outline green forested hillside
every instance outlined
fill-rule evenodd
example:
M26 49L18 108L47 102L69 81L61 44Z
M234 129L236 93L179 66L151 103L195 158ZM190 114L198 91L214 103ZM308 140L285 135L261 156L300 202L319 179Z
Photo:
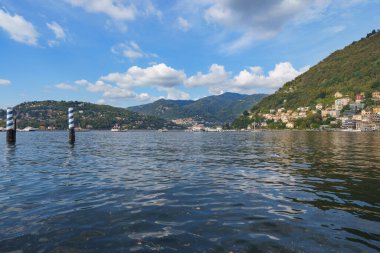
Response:
M345 95L353 96L361 92L365 92L368 97L373 90L380 89L380 31L374 32L367 35L367 37L355 42L341 50L336 51L303 74L299 76L294 80L287 83L274 94L267 97L257 104L252 107L253 112L270 110L283 107L287 109L293 109L304 106L314 106L319 103L325 104L332 104L334 100L334 93L339 91Z
M131 107L127 109L148 115L152 115L169 120L181 118L192 118L195 120L203 122L207 125L219 125L232 122L235 118L245 110L249 110L252 106L267 95L263 94L246 95L234 93L226 93L216 96L209 96L195 101L191 100L167 100L161 99L153 103L139 106Z
M242 115L233 122L233 127L238 128L245 127L254 121L259 119L258 113L267 113L271 109L276 109L283 108L286 110L293 110L300 107L308 107L312 108L319 103L325 107L329 107L335 102L334 94L339 91L345 96L348 96L353 99L355 95L364 92L366 98L371 98L371 93L380 89L380 30L374 30L365 37L352 43L341 50L336 51L301 75L286 84L273 94L268 96L252 107L251 114Z
M43 126L47 127L49 126L54 127L57 129L67 129L67 111L69 107L73 107L75 111L75 115L76 127L81 126L82 128L91 127L94 129L109 129L116 124L123 126L129 129L159 129L165 127L170 129L173 128L178 128L178 126L173 123L157 117L142 115L122 108L118 108L110 106L74 101L40 101L36 102L28 102L20 104L14 107L15 115L17 115L18 125L19 128L23 128L27 126L38 127ZM5 111L0 109L0 115L1 119L5 119Z

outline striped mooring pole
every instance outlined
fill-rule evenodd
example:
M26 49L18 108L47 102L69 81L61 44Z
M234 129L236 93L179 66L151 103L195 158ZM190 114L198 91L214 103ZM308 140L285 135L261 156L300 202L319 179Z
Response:
M74 110L73 108L69 108L68 110L68 114L69 130L69 142L70 144L74 144L75 142L75 133L74 116Z
M16 121L14 117L14 115L13 108L7 108L6 125L6 139L7 143L12 144L14 144L16 141Z

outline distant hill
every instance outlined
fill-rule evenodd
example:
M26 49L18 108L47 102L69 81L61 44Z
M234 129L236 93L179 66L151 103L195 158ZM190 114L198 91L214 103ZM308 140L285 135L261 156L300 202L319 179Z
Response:
M256 103L266 96L268 95L264 94L244 95L235 93L226 93L216 96L209 96L195 101L191 100L169 100L161 99L149 104L139 106L129 107L128 109L132 111L142 113L146 115L151 115L170 120L182 118L192 118L197 121L203 122L207 125L219 125L227 123L231 123L234 119L244 111L249 109Z
M334 100L334 94L338 91L353 98L357 94L364 91L368 97L373 90L380 89L380 31L374 31L366 36L367 37L355 42L341 50L336 51L306 72L299 76L294 80L287 83L274 94L267 97L253 107L253 111L262 111L279 108L293 109L304 106L314 106L319 103L326 104L332 104Z
M159 129L165 127L169 129L178 128L176 124L157 117L144 115L133 112L123 108L118 108L105 105L99 105L90 103L74 101L64 102L66 101L36 101L34 102L28 102L20 104L14 107L14 110L18 120L17 124L19 128L23 128L27 126L37 127L44 126L51 126L57 129L66 129L68 124L67 115L67 111L69 107L73 107L75 111L75 116L76 126L81 126L82 128L91 127L94 129L110 129L116 124L126 127L129 129ZM1 119L5 118L6 110L0 110L0 115Z

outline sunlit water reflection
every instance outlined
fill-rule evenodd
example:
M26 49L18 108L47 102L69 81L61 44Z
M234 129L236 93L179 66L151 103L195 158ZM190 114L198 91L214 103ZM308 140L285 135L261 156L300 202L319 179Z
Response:
M0 176L0 252L145 252L149 251L180 252L380 252L380 133L280 132L234 133L134 132L113 133L107 132L89 132L77 133L77 143L73 146L67 144L67 132L46 132L18 133L16 146L5 145L5 133L0 134Z

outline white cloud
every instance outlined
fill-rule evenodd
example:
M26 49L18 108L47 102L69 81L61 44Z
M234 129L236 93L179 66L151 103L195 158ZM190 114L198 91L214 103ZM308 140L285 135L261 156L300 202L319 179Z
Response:
M103 92L103 96L110 99L132 99L136 100L140 102L144 102L153 101L154 97L150 96L149 94L144 92L139 94L131 90L125 88L117 87L112 87Z
M98 80L94 84L90 83L89 82L86 89L91 92L105 92L111 89L112 87L112 85L106 83L100 80Z
M187 93L183 91L179 90L175 88L160 88L159 90L167 92L167 94L166 99L175 100L188 100L190 99L190 95Z
M112 47L111 50L112 53L121 55L132 60L140 58L150 58L159 57L155 54L147 53L143 52L139 45L134 41L124 43L120 43Z
M103 97L111 99L134 99L138 101L151 101L156 98L145 92L139 93L135 92L134 89L142 87L148 87L158 89L156 90L167 92L167 99L189 99L190 95L187 93L174 88L181 85L185 82L186 76L184 72L170 67L163 63L144 68L136 66L131 67L124 73L115 72L101 77L94 83L88 81L83 79L75 81L75 84L86 88L87 91L92 92L102 92ZM66 87L63 84L59 86Z
M75 84L86 88L87 91L92 92L105 92L110 90L114 87L112 85L108 84L101 80L99 80L94 83L89 82L88 80L82 79L74 82Z
M114 25L118 26L122 25L123 30L126 30L126 26L123 25L123 23L118 23L121 21L130 21L135 20L138 15L143 16L155 16L161 19L162 12L155 7L153 3L149 0L130 1L116 0L64 0L73 6L82 8L88 12L93 13L101 13L106 15L115 21L119 21ZM128 4L125 2L131 2Z
M313 19L318 18L332 2L331 0L275 0L271 1L253 0L214 0L205 11L204 16L207 22L216 24L231 33L240 34L238 38L227 43L224 48L230 52L233 52L241 48L249 46L255 40L259 40L271 38L280 32L285 25L301 23Z
M331 33L339 33L345 30L347 28L343 25L335 25L337 26L332 26L326 29L326 32Z
M64 83L58 83L60 84L56 84L55 87L59 89L67 90L76 91L77 89L77 87Z
M131 90L119 87L110 87L109 89L105 90L104 89L103 95L104 97L113 98L134 98L136 97L136 93Z
M101 80L111 82L116 84L121 87L128 88L149 86L158 87L164 87L168 88L173 87L179 85L183 83L186 77L185 73L181 70L176 70L170 67L163 63L161 63L144 69L137 66L134 66L128 69L127 72L123 73L115 72L117 73L111 73L106 76L101 77Z
M89 12L96 13L101 13L105 14L114 19L119 20L134 20L137 13L135 6L131 4L129 6L125 6L121 1L113 0L67 0L65 1L76 7L81 7Z
M11 81L3 79L0 79L0 86L6 86L11 84Z
M188 87L204 86L208 87L211 94L219 94L227 91L234 92L251 94L252 93L262 92L269 93L273 92L287 82L292 80L297 76L303 73L309 68L308 66L297 70L288 62L282 62L278 64L277 63L274 69L269 71L266 76L262 67L256 66L245 69L241 71L235 76L231 77L230 73L226 72L223 66L214 64L210 67L209 72L205 74L199 73L188 78L185 83Z
M136 99L139 101L151 101L153 97L151 96L147 93L140 93L142 94L138 94L136 95Z
M124 21L116 20L109 19L111 20L107 20L105 24L105 29L110 31L114 31L116 29L118 32L125 33L128 31L128 27L125 23Z
M207 74L203 74L199 72L195 75L188 78L185 83L187 87L206 86L224 85L224 83L228 81L229 77L229 73L226 72L223 66L216 64L212 64Z
M207 73L203 73L199 72L192 76L187 77L184 71L172 68L163 63L144 68L136 66L132 66L125 72L115 72L101 77L94 83L88 81L83 79L73 82L77 85L85 88L90 92L100 92L102 96L108 100L131 99L137 101L152 101L157 98L145 92L139 93L135 90L142 88L153 88L160 92L166 92L165 99L186 100L192 98L186 90L182 90L183 84L186 88L203 87L207 88L210 94L220 94L224 92L233 92L249 94L256 93L270 93L275 91L285 83L293 79L307 70L308 66L297 70L288 62L282 62L275 65L274 69L265 73L263 68L259 66L255 66L244 69L235 75L230 72L226 71L224 66L216 64L211 65ZM60 88L67 89L71 89L72 85L63 84L59 84Z
M49 29L54 33L57 40L65 40L66 36L66 34L64 30L58 23L54 22L50 23L48 23L46 24Z
M178 26L181 30L185 31L185 32L189 30L191 26L189 22L189 21L182 17L178 17L177 20Z
M54 47L59 45L59 42L55 40L48 40L48 42L47 42L49 47Z
M10 35L13 40L23 43L31 45L37 45L38 34L32 23L31 23L24 19L24 17L17 15L12 15L0 9L0 27L4 30Z
M66 38L66 34L64 30L59 24L55 22L50 22L52 23L46 23L47 27L54 33L56 40L50 40L48 41L48 45L51 47L59 45L59 41L64 41Z
M152 16L150 15L157 16L159 18L163 17L162 16L162 12L155 7L152 2L148 0L149 1L144 1L146 2L141 1L145 8L144 14L148 16Z
M237 90L245 90L250 91L258 89L271 91L275 91L287 82L292 80L296 77L304 72L310 68L308 66L297 70L293 67L291 63L287 62L282 62L278 64L277 63L274 69L269 71L267 76L262 71L262 70L256 67L243 70L237 75L233 79L233 83Z
M82 80L78 80L74 82L76 84L82 86L87 86L92 83L90 83L90 82L84 79L80 79Z
M104 105L108 102L104 99L100 99L96 101L96 104L103 105Z

